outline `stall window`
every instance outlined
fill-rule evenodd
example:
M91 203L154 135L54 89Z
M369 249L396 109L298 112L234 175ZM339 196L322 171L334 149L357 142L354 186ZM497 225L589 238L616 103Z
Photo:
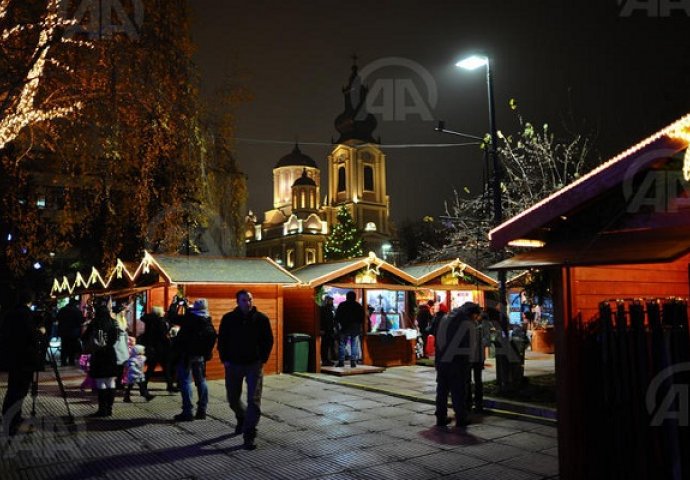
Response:
M369 330L373 332L379 331L394 330L402 328L402 317L405 311L405 292L401 291L371 289L373 290L367 290L367 308L369 315Z
M287 261L286 263L288 268L290 268L294 267L294 249L288 249L287 252Z

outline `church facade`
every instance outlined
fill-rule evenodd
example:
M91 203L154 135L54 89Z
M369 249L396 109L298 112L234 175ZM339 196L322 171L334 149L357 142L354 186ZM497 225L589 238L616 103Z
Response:
M335 128L340 133L327 159L327 190L321 191L321 171L313 159L302 152L296 144L292 152L280 159L273 170L273 208L265 213L261 223L251 211L246 217L245 232L247 257L270 257L290 269L324 261L324 244L333 225L337 223L337 211L343 207L347 209L362 234L364 253L370 251L381 252L381 246L389 240L393 234L390 219L390 200L386 190L386 159L379 147L380 141L372 136L377 124L376 118L365 110L367 88L361 84L356 65L353 65L348 85L343 88L344 110L335 120Z

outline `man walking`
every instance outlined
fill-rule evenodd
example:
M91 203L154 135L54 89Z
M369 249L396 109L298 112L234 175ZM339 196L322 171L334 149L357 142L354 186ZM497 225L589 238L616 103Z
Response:
M256 449L255 439L257 434L257 427L261 413L261 401L263 378L263 366L267 361L272 349L274 340L269 318L253 306L253 297L248 290L239 290L236 295L237 308L223 316L219 330L218 350L226 372L225 380L227 397L229 404L236 417L237 422L235 434L243 433L244 449L251 450ZM246 405L241 401L242 390L245 379L247 384L247 397Z
M340 330L339 347L338 356L339 354L338 367L344 367L345 347L349 339L350 341L350 364L353 369L357 366L358 345L357 341L361 333L365 315L363 306L356 301L356 295L354 291L348 291L346 295L346 300L338 305L335 316L335 320Z
M2 407L3 422L5 433L11 436L16 435L23 421L22 414L22 406L31 386L33 374L41 367L41 342L45 333L45 328L39 325L37 319L30 307L33 302L33 293L29 291L23 291L18 294L18 306L7 313L2 324L0 335L2 339L2 355L6 355L5 362L7 366L8 376L7 389Z
M448 425L451 421L447 414L448 395L450 394L452 404L456 417L456 426L460 427L465 426L469 423L466 407L466 380L469 373L469 358L470 336L474 328L474 322L481 314L480 306L474 303L468 302L461 307L453 311L441 319L437 327L435 366L437 371L436 410L435 414L437 419L436 425L442 427Z

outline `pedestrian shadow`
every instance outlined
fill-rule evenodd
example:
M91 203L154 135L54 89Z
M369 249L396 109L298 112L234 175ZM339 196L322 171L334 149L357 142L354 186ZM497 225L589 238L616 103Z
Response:
M225 448L219 448L214 445L222 442L236 435L230 434L223 434L213 438L202 440L195 444L156 450L147 450L135 453L129 453L113 455L106 458L100 456L81 462L77 459L73 459L73 463L78 463L78 468L70 469L69 473L52 477L52 480L72 480L76 478L92 478L105 476L111 473L126 469L131 471L139 468L160 465L169 465L172 459L179 461L190 459L208 458L210 462L214 458L223 458L230 461L230 457L225 454L243 450L242 444Z
M158 425L170 425L175 423L170 420L166 419L154 419L147 417L120 419L91 417L93 418L83 417L85 423L89 432L122 431L145 426Z
M431 441L438 444L458 446L465 445L477 445L486 441L470 433L464 428L432 427L420 432L419 435L427 440Z

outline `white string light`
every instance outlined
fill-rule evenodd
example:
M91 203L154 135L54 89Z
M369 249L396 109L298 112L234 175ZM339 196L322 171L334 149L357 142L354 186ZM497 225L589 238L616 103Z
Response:
M41 29L37 43L32 56L35 60L27 75L23 86L14 105L9 108L4 117L0 118L0 149L4 148L8 143L14 140L25 127L38 123L65 117L82 108L84 103L76 100L72 105L52 108L41 108L34 105L41 81L45 74L46 64L60 64L48 58L53 42L58 41L65 41L62 39L56 40L57 29L73 24L75 20L63 19L58 14L59 0L50 0L47 5L45 18L38 24ZM3 31L0 35L3 41L22 31L33 28L33 25L17 25ZM0 19L5 18L8 11L10 0L0 0Z

